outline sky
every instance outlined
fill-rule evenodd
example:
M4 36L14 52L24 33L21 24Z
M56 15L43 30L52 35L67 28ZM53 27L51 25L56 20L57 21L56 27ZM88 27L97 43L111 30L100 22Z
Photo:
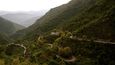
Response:
M0 10L5 11L34 11L45 10L49 10L50 9L58 6L69 2L71 0L0 0Z

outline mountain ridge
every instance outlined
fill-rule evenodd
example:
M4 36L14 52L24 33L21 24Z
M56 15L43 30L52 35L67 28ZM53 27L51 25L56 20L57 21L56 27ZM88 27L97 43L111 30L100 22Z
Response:
M1 28L0 26L0 32L3 33L10 35L15 33L17 31L25 28L25 27L12 22L5 19L1 17L0 18L0 24Z
M7 11L5 12L3 11L4 14L1 13L1 15L0 16L15 23L21 24L19 24L27 27L30 26L30 24L31 24L35 22L35 20L39 19L42 16L45 14L46 11L30 11L30 12L29 11L28 12L8 12ZM33 21L31 21L30 23L29 22L27 22L29 19L33 18ZM29 23L28 25L24 23ZM36 17L34 18L34 17ZM36 19L34 20L34 19ZM37 17L37 18L36 18Z

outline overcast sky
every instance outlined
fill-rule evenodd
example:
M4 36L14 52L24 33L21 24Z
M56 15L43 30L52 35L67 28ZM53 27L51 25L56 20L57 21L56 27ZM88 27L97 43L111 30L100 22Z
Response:
M44 10L56 7L57 6L64 4L69 2L71 0L0 0L0 10L7 11L33 11Z

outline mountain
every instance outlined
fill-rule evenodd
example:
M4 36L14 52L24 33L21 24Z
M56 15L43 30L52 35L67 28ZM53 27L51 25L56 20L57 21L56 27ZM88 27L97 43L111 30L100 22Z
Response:
M40 17L44 15L46 11L45 10L43 11L37 11L39 12L35 11L23 12L5 12L6 11L1 12L1 17L2 17L15 23L17 23L21 25L26 26L26 27L29 26L35 22L35 20L39 19ZM31 19L31 23L30 21L28 22L29 19ZM4 16L3 14L4 13ZM36 19L36 17L37 17L37 18ZM33 19L32 20L32 18L33 18ZM27 23L29 24L26 24Z
M30 65L28 64L37 65L115 65L115 39L115 22L114 24L115 18L115 0L72 0L67 4L51 9L48 13L39 19L32 25L27 28L16 32L17 33L13 35L14 39L19 38L15 43L17 43L16 45L24 47L24 53L21 57L21 55L17 55L13 53L12 48L17 46L14 45L10 46L6 51L8 54L12 59L10 61L10 58L7 62L9 61L9 64L14 65L16 64L21 65ZM10 49L12 52L9 52Z
M21 32L25 32L24 36L26 33L27 37L33 38L30 36L35 36L37 35L46 33L55 29L69 31L79 37L83 37L84 36L90 39L96 39L109 40L114 41L115 34L114 21L114 5L115 7L114 2L113 0L110 0L108 3L107 0L102 0L104 1L100 0L99 1L93 0L86 0L88 1L82 0L73 0L67 4L65 4L63 5L50 10L48 13L41 18L36 21L33 25L26 29L22 30L21 31ZM106 30L107 29L109 30Z
M25 28L25 27L15 23L13 23L1 17L0 18L0 27L1 25L0 29L0 33L6 34L10 35L16 32L17 31L22 29Z

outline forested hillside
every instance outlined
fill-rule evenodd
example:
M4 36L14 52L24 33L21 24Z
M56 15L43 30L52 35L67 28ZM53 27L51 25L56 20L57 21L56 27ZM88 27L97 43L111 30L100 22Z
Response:
M113 0L72 0L67 4L51 9L48 13L41 18L36 21L33 25L25 29L18 31L13 35L11 37L16 41L6 46L2 52L5 55L1 54L1 56L0 63L6 65L115 65L115 22L114 24L115 18L115 1Z
M18 32L16 33L20 33L22 32L25 36L25 34L28 35L24 37L27 37L32 38L33 36L33 38L37 35L46 33L55 29L64 31L68 31L74 34L79 37L84 37L84 36L91 39L98 39L114 41L115 34L113 33L115 32L114 29L115 24L114 21L114 15L115 17L114 11L115 5L114 0L110 0L108 3L107 0L97 0L99 1L93 0L73 0L67 4L65 4L63 5L50 10L47 14L40 19L36 21L37 22L28 28ZM59 13L56 13L57 12Z

